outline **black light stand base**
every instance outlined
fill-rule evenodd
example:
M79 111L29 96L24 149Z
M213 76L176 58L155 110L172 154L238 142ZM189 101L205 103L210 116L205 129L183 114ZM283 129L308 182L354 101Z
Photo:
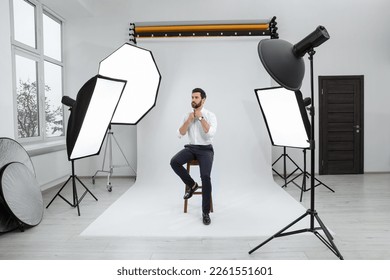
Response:
M72 174L62 186L46 207L46 210L58 196L59 197L60 197L72 207L76 207L78 211L78 216L80 216L80 212L79 205L87 193L89 193L97 202L98 200L94 195L85 185L74 173L74 163L72 160ZM61 195L61 192L70 181L71 180L72 180L73 202L71 202ZM76 185L76 179L85 189L85 190L80 199L78 197Z
M284 168L283 175L273 168L272 169L280 178L284 180L284 184L280 187L284 188L287 187L291 183L292 183L301 190L300 199L302 203L303 193L310 190L312 188L307 188L306 180L310 177L310 173L306 171L306 150L308 149L303 149L304 157L304 167L302 170L295 161L288 155L286 151L286 147L283 147L283 154L281 155L273 162L272 166L274 166L279 160L283 159L283 164ZM287 173L286 168L287 159L296 167L288 176ZM330 191L335 192L334 190L324 183L316 178L315 179L316 183L314 187L322 185L330 190ZM302 175L302 184L298 185L295 181ZM299 171L299 174L294 174Z
M275 238L291 235L307 232L311 232L315 234L337 257L341 260L343 260L343 258L333 241L333 237L323 223L319 217L317 212L310 209L308 209L306 213L301 216L269 238L262 243L257 246L253 249L248 252L251 254L258 249L270 241ZM284 232L294 225L309 215L311 219L311 224L310 228L302 229L288 232ZM321 235L317 230L323 230L326 236L326 238ZM320 226L321 227L314 227L314 218Z
M282 186L283 189L285 187L295 179L302 175L304 171L299 167L297 163L288 155L286 151L286 147L283 147L283 154L281 155L273 162L272 167L280 160L283 159L283 175L273 168L272 169L280 178L284 180L284 184ZM295 168L288 176L287 174L287 158L295 167ZM289 178L293 176L297 171L300 171L300 173L294 177L295 178L289 180Z
M302 201L303 193L308 191L312 188L311 187L307 188L306 181L306 179L310 177L311 176L309 172L304 172L290 181L301 190L300 201L301 203ZM315 181L318 183L313 187L317 187L322 185L328 189L332 192L335 193L335 191L327 185L321 181L316 178L315 177ZM302 175L303 177L302 184L301 186L296 183L293 181Z
M304 166L303 171L288 182L289 183L291 182L301 190L300 198L300 202L302 202L303 193L308 191L312 188L307 188L306 180L311 177L311 175L308 171L307 173L306 156L306 149L303 149L304 162ZM327 185L321 181L316 178L314 178L314 179L316 183L314 186L315 187L322 185L334 193L335 191ZM302 178L302 184L301 186L296 183L295 180L299 178L300 176L304 176Z

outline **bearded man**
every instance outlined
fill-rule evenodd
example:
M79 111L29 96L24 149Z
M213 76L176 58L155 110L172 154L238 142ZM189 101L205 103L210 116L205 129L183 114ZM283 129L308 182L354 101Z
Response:
M199 163L200 173L202 184L202 219L204 224L208 226L211 222L210 215L211 190L212 192L211 177L211 173L214 156L214 151L212 141L217 129L217 120L215 114L204 108L204 104L206 100L206 94L204 90L200 88L196 88L192 90L192 100L191 104L193 111L185 114L183 121L178 131L178 136L181 137L188 135L189 143L171 159L170 163L173 170L177 174L187 187L186 192L183 198L187 199L191 198L193 194L199 187L187 171L183 165L189 161L197 159Z

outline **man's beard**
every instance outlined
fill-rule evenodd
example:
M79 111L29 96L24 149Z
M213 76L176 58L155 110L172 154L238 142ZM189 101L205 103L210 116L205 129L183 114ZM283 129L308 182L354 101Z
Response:
M192 101L191 105L193 109L197 109L197 108L201 107L201 100L199 103L193 102Z

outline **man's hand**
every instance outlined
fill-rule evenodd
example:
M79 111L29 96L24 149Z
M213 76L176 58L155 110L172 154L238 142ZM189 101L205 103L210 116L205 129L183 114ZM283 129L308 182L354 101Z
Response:
M187 119L179 129L180 134L184 136L187 132L188 128L193 121L194 121L195 117L195 112L190 112Z
M187 122L192 123L190 122L194 121L195 117L195 111L191 112L188 114L188 117Z
M202 114L200 110L194 110L194 113L193 114L195 118L203 117L202 116Z

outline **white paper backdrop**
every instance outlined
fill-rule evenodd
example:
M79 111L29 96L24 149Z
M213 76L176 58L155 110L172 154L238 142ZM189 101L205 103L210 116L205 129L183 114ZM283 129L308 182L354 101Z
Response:
M161 236L189 237L250 236L271 235L305 212L305 209L273 181L271 170L271 145L254 92L255 88L270 86L270 78L263 68L257 54L258 39L246 38L208 39L169 39L143 40L139 45L152 51L162 76L162 81L156 106L137 126L138 139L137 172L137 180L134 186L84 231L83 235ZM195 196L189 200L189 213L183 214L183 203L184 185L171 169L169 162L172 156L188 142L186 137L180 139L175 135L184 113L191 111L191 90L196 87L202 87L208 95L205 107L217 114L218 128L214 141L215 157L212 174L214 211L211 215L212 222L210 226L203 226L201 219L201 196ZM196 167L193 175L200 180Z

